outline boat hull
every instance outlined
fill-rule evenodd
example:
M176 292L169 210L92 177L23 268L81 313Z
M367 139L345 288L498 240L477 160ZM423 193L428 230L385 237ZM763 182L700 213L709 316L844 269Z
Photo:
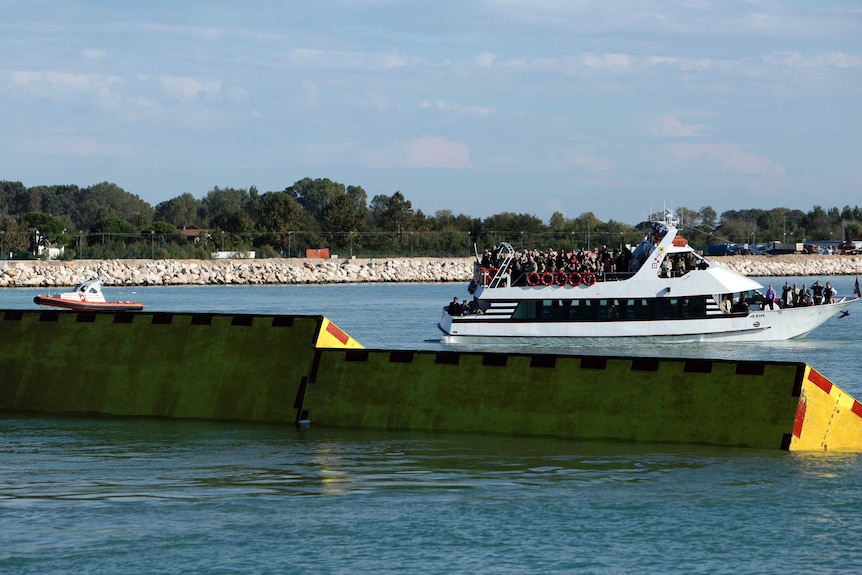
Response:
M78 311L92 312L93 311L108 311L112 312L123 311L140 311L144 309L143 303L139 302L124 301L106 302L98 302L78 301L56 297L46 296L37 296L33 299L35 304Z
M843 311L859 298L855 298L826 305L752 311L747 314L734 314L702 318L640 321L618 320L590 321L548 321L538 322L479 315L450 317L445 311L437 327L444 333L442 341L449 344L532 343L560 345L568 342L593 339L622 341L629 340L641 341L646 340L658 343L779 341L803 337L835 315Z

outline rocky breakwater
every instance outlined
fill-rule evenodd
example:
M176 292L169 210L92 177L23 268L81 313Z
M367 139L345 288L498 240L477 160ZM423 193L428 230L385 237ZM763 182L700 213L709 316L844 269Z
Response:
M108 286L230 285L365 283L410 282L434 283L443 282L468 282L472 276L472 258L408 258L404 259L351 259L171 260L110 260L38 261L0 261L0 287L49 287L72 286L93 276L101 276ZM714 258L716 262L747 276L817 276L852 275L862 273L862 256L817 256L786 255L782 256L733 256Z
M300 284L419 282L429 283L469 281L472 273L472 258L410 258L406 259L323 259L139 260L0 261L0 287L47 287L72 286L90 277L101 276L107 286L229 285Z
M811 276L822 277L840 275L853 275L862 273L862 256L834 255L778 255L776 256L736 256L716 257L711 260L746 276L763 277Z

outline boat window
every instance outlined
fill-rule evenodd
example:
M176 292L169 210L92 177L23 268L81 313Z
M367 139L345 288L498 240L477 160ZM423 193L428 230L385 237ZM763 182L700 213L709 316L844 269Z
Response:
M679 300L675 298L663 298L655 300L655 319L676 319L680 317Z
M612 319L612 315L614 314L615 307L613 301L615 300L609 300L603 299L601 300L594 300L595 304L597 307L597 315L599 320Z
M596 306L594 305L592 300L574 300L571 305L569 318L574 320L581 321L593 321L596 317Z
M512 315L512 319L531 319L545 321L593 321L636 320L699 318L707 317L707 298L703 296L696 297L664 298L570 300L566 299L526 300L519 302Z
M662 298L655 300L655 319L701 318L706 317L706 302L704 297L693 297L689 298Z
M706 317L706 298L702 297L693 297L691 298L685 298L682 313L682 317L689 318L702 318Z
M632 299L626 309L626 319L647 320L651 318L651 311L648 300L644 299Z
M542 300L541 305L541 319L546 320L559 320L568 319L569 315L569 308L571 305L571 300L562 300L555 299L551 300Z
M540 317L538 302L534 300L521 300L518 304L512 315L512 319L536 319Z

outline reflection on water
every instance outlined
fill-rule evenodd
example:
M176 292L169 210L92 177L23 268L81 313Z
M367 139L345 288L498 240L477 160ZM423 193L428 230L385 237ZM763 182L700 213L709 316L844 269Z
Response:
M6 473L0 480L0 501L7 505L46 500L116 500L213 499L283 495L325 495L386 490L426 490L483 489L493 485L554 487L563 483L568 490L579 485L649 482L663 482L664 478L717 470L729 464L753 472L766 467L786 473L794 469L826 479L859 467L858 455L804 455L746 449L595 441L579 441L487 435L406 433L320 429L297 430L291 426L242 425L203 422L8 416L0 420Z
M43 500L122 500L201 499L291 495L313 495L399 489L477 489L488 483L496 484L552 486L559 481L580 483L650 481L670 473L707 467L722 459L751 457L751 450L699 448L600 442L569 442L550 439L447 434L439 436L425 434L311 429L298 432L295 428L178 421L6 417L0 420L6 473L0 481L0 501L22 503ZM758 453L758 458L775 459L783 455Z

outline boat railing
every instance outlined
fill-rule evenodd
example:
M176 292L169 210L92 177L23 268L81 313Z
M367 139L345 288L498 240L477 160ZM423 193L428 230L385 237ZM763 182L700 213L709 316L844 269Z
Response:
M491 288L500 287L503 282L505 287L511 285L510 271L512 262L515 255L515 250L508 242L502 242L499 247L506 250L506 254L502 262L487 286Z
M484 266L477 262L474 267L474 283L488 288L505 287L511 286L511 266L515 256L515 249L509 244L503 241L500 245L501 250L505 250L505 255L498 265Z

